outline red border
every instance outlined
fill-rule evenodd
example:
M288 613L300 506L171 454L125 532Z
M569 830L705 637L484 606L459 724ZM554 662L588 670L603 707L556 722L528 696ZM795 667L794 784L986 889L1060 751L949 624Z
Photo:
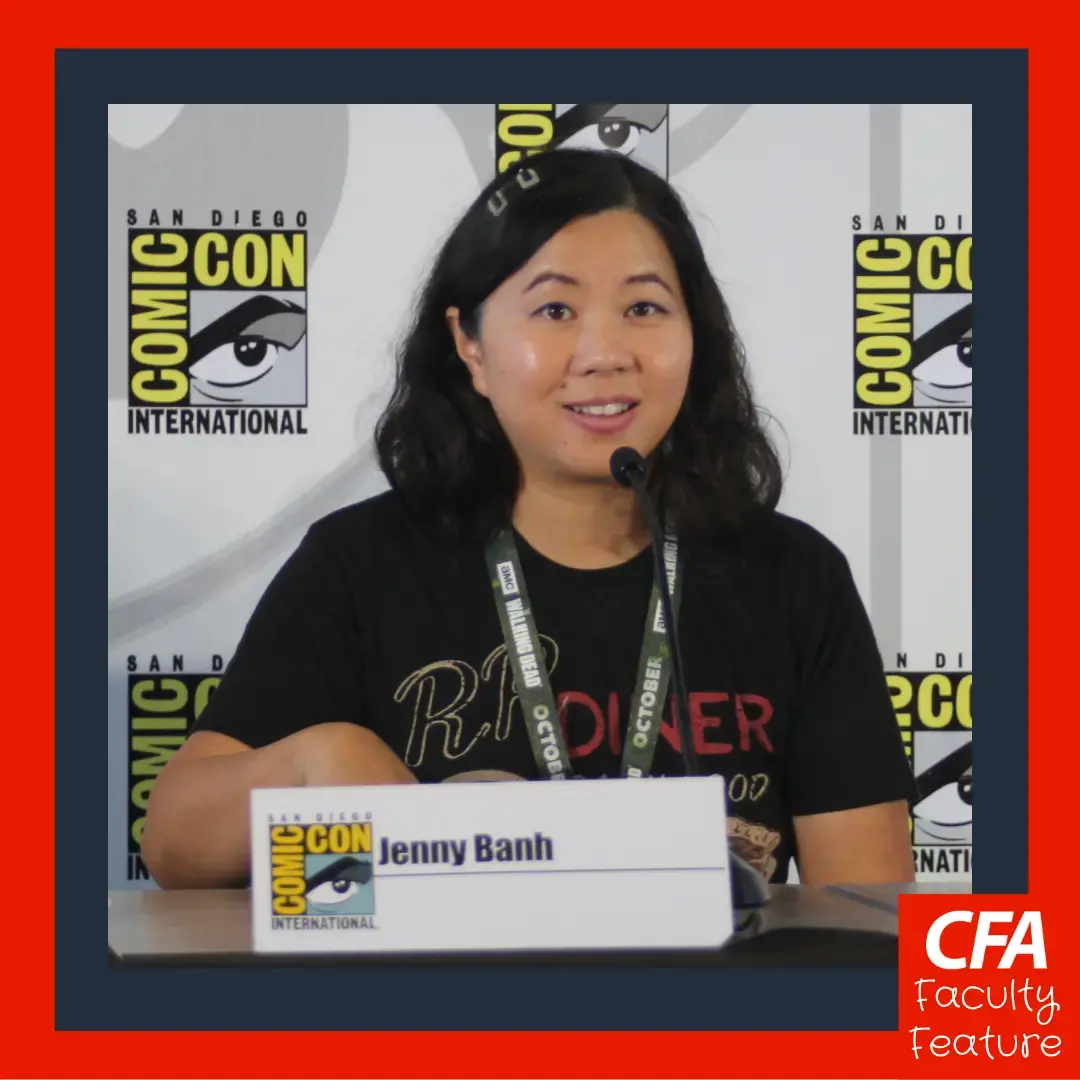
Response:
M897 10L847 2L829 8L787 0L769 6L766 34L749 24L747 15L728 6L711 29L698 18L665 22L656 6L621 5L617 19L601 5L575 9L571 18L533 20L509 7L462 19L461 5L432 5L430 17L416 9L364 7L361 32L347 30L332 14L299 24L293 7L276 19L266 2L255 17L237 8L189 0L163 42L144 29L149 11L126 0L104 9L43 10L41 29L22 27L29 40L5 58L5 144L22 170L16 177L8 164L8 227L15 229L0 272L17 280L26 331L15 347L21 363L37 365L37 390L0 424L9 512L7 567L19 568L5 583L11 678L4 760L38 763L6 772L5 793L11 801L23 794L43 811L42 835L52 834L53 596L53 303L52 299L54 47L433 47L566 46L568 26L578 47L1029 47L1037 36L1026 12L1014 9L1003 20L987 6L976 15L926 0L911 0ZM1067 427L1041 406L1058 400L1069 382L1063 336L1056 328L1070 280L1064 262L1073 243L1051 231L1056 207L1069 207L1064 187L1072 172L1057 159L1072 125L1064 110L1073 93L1064 83L1064 27L1055 27L1031 56L1031 526L1030 577L1031 885L1050 886L1063 867L1067 782L1050 761L1074 761L1075 727L1068 710L1058 710L1056 681L1070 668L1070 600L1077 603L1077 575L1060 551L1069 547L1055 504L1066 490ZM890 1033L608 1033L364 1034L364 1072L384 1076L736 1076L795 1076L824 1067L830 1076L864 1076L877 1065L895 1076L911 1069ZM2 1025L19 1036L5 1041L5 1075L24 1077L142 1077L151 1060L174 1077L304 1077L314 1062L350 1061L355 1034L57 1033L53 1030L53 927L51 863L43 859L42 905L21 911L4 948L5 969L18 974ZM905 87L870 87L870 98L904 99ZM1051 743L1050 722L1060 718Z

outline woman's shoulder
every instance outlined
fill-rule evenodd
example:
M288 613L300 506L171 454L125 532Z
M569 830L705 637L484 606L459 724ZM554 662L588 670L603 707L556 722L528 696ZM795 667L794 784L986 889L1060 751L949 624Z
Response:
M846 556L839 546L818 528L799 518L773 510L763 512L747 531L738 547L745 557L774 571L790 568L802 571L815 568L826 570L844 569L847 565Z
M407 517L402 499L399 494L391 489L336 509L311 523L308 532L319 539L334 540L352 540L362 535L381 531L387 528L404 527Z
M308 528L306 542L324 549L328 548L353 555L369 555L376 552L395 553L403 557L429 550L444 550L450 543L431 523L422 521L412 513L401 495L391 488L378 494L340 508L314 521Z

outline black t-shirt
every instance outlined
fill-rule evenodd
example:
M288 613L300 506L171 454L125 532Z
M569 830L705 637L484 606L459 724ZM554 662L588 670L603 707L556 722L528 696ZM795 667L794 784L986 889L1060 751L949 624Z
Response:
M438 537L407 514L398 495L387 493L336 512L317 522L268 587L250 620L230 664L197 724L259 748L313 724L350 721L376 731L424 783L476 769L502 769L532 780L539 777L512 677L482 548ZM740 547L703 560L688 553L678 626L700 772L724 776L728 794L729 830L734 849L773 881L785 881L795 849L792 817L853 808L916 796L871 627L842 552L807 524L773 512ZM652 586L651 551L607 570L576 570L551 562L517 536L518 550L576 775L617 778ZM683 775L679 738L669 701L657 745L652 775Z

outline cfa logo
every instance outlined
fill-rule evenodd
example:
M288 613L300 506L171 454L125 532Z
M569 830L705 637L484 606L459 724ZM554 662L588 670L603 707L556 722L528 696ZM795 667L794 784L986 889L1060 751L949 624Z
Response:
M942 944L942 937L946 928L957 923L972 923L976 919L973 911L951 911L939 916L928 929L925 942L927 958L938 968L950 970L983 968L988 948L1003 948L1004 952L996 965L998 969L1009 969L1019 955L1031 955L1033 968L1046 969L1047 963L1041 913L1037 911L1026 911L1021 914L1011 935L992 933L993 924L1012 924L1015 917L1013 912L985 911L979 913L969 955L960 957L945 955Z

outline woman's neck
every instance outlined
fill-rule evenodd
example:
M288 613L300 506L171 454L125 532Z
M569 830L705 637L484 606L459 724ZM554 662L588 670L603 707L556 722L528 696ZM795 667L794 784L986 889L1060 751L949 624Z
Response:
M609 483L560 484L548 481L526 478L514 508L513 523L516 529L533 548L556 563L576 569L601 569L625 563L640 553L649 543L649 535L632 491Z

